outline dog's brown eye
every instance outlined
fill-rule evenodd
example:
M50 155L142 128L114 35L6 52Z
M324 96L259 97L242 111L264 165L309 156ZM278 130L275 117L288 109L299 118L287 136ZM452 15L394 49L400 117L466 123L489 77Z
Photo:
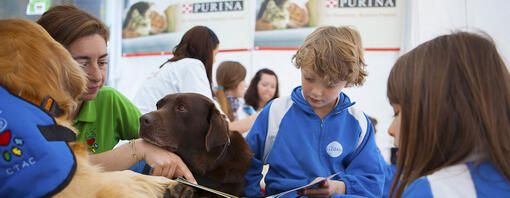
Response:
M182 111L186 110L185 109L184 105L178 105L177 108L177 110Z

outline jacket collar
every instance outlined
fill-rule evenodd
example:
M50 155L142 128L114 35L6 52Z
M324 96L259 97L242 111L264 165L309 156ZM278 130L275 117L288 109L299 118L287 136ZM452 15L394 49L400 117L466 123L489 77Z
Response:
M302 86L297 86L299 87L294 88L292 92L291 97L294 103L300 108L306 112L314 114L314 110L312 108L306 101L304 98L302 90ZM333 113L336 114L341 112L351 106L355 104L355 102L351 102L349 97L345 94L342 92L340 92L336 105L329 114Z

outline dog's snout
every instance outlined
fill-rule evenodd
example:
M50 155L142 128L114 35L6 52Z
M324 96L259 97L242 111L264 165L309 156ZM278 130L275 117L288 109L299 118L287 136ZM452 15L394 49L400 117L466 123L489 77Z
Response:
M157 118L149 113L147 114L145 114L140 117L140 125L149 127L155 125Z

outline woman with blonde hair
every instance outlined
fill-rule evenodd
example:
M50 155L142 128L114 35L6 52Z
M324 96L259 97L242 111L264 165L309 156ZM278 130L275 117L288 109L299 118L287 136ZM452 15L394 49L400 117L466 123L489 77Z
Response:
M507 67L498 53L495 45L488 36L465 32L460 32L438 37L419 46L398 59L389 76L387 88L387 95L395 113L395 118L389 129L389 134L395 137L395 142L399 148L397 160L397 168L391 190L390 197L510 197L510 191L510 131L510 78Z

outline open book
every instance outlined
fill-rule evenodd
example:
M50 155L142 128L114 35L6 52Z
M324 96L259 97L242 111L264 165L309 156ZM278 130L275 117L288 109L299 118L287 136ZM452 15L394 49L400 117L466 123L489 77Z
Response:
M338 172L325 178L315 181L306 185L291 189L274 195L266 196L266 198L277 198L291 192L307 188L318 188L320 183L332 178L338 175L342 172ZM219 191L200 185L189 182L186 180L182 178L177 178L175 181L191 186L196 188L201 189L220 196L230 198L239 198L236 196L232 195Z

